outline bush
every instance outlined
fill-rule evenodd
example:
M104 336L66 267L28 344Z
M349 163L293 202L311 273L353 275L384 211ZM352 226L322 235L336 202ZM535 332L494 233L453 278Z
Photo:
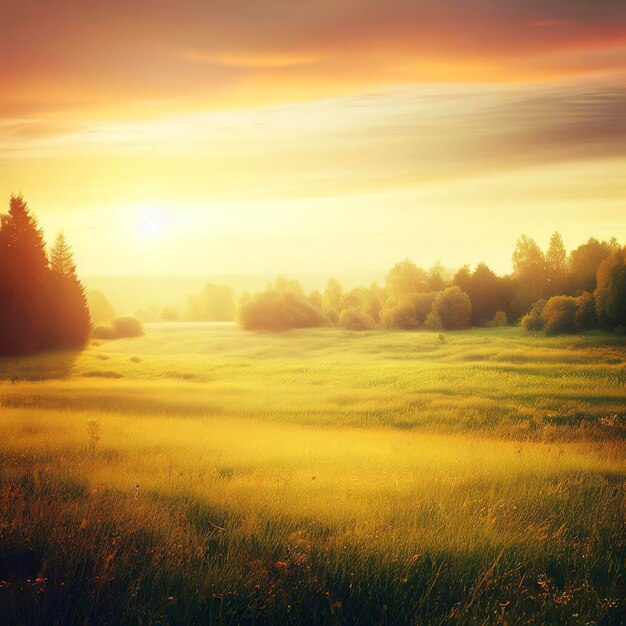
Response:
M538 331L543 330L545 323L542 313L546 303L546 299L540 299L534 303L528 313L522 317L520 323L523 328L528 331Z
M426 318L422 327L428 330L443 330L443 324L441 318L435 313L431 311Z
M338 324L341 328L358 331L369 330L373 329L375 325L373 318L367 313L355 307L350 307L342 311L339 317Z
M388 308L383 308L381 315L381 320L385 327L390 328L397 328L407 330L416 329L419 325L415 316L414 307L408 302L404 302Z
M506 313L503 311L497 311L493 319L488 323L489 327L504 327L508 325L508 319Z
M270 289L255 294L250 300L241 305L238 317L239 324L244 328L250 330L269 330L278 331L297 328L304 328L321 326L325 322L323 313L310 304L304 295L290 291L280 291L276 289Z
M577 308L574 320L576 330L582 331L591 329L597 327L597 318L595 306L595 300L594 295L588 292L585 292L575 299Z
M543 310L542 315L545 322L544 331L545 335L552 335L564 333L572 333L576 331L575 317L577 312L577 305L576 298L568 296L553 296L547 302Z
M178 310L172 307L166 307L161 310L160 318L164 321L168 322L175 321L179 319L179 314Z
M470 322L472 309L471 302L467 294L458 287L454 286L437 293L432 308L432 313L439 317L444 328L448 330L468 328Z
M381 314L381 319L384 325L389 328L413 329L421 326L424 322L431 309L436 296L435 292L428 293L416 293L404 298L397 304L390 306L386 305Z
M144 334L143 324L138 318L131 316L123 316L111 320L109 323L96 326L93 331L92 336L97 339L111 339L128 338L140 336Z

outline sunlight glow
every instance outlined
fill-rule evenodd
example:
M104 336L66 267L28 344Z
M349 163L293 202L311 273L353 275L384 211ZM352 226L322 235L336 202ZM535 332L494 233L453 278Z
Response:
M136 210L135 230L136 234L144 238L155 239L165 237L170 229L167 217L163 210L157 207L143 206Z

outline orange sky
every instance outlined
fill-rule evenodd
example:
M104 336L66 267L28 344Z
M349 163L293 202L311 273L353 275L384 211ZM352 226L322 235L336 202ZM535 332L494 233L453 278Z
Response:
M358 0L279 1L77 0L19 1L0 5L3 35L0 39L0 195L22 190L51 238L62 227L73 244L81 273L220 273L378 270L407 255L426 266L440 259L446 266L484 260L500 271L508 271L515 238L524 231L543 243L557 227L572 247L590 235L626 237L626 3L615 0ZM113 244L120 254L106 254Z

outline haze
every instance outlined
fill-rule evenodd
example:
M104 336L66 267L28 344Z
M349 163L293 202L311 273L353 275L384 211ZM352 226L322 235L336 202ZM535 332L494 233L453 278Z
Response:
M511 252L520 233L529 233L543 246L557 228L571 249L593 235L601 239L626 236L626 4L616 1L424 1L261 2L73 1L43 2L25 1L0 6L0 21L5 25L0 50L3 95L0 101L0 196L22 191L48 234L63 229L72 246L81 275L308 273L370 272L375 276L405 256L426 267L439 260L448 268L485 260L497 272L510 272Z

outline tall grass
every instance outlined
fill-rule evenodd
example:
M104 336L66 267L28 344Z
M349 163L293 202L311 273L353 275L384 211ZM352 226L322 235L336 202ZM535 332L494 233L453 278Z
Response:
M280 335L251 335L228 328L173 326L151 328L143 338L90 347L58 379L49 356L3 363L8 380L0 386L0 606L6 623L149 623L554 624L621 623L624 558L624 346L603 335L572 339L530 338L513 329L448 335L444 345L431 333L351 333L318 331ZM91 371L118 373L120 378L89 375Z

